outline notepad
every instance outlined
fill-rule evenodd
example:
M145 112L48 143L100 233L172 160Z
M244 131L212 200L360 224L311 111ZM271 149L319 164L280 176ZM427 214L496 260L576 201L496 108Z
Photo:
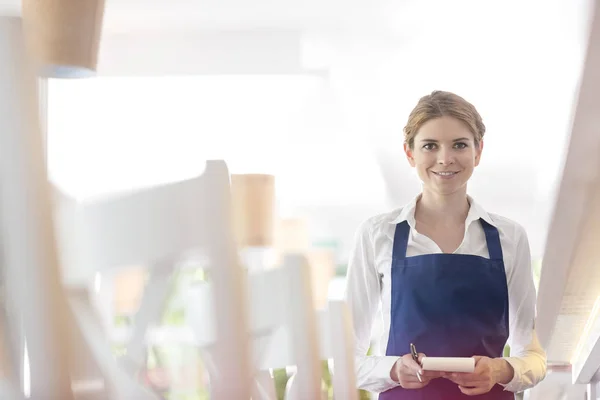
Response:
M421 362L423 370L428 371L455 372L463 372L470 373L474 372L475 366L475 359L470 357L469 358L451 357L423 357Z

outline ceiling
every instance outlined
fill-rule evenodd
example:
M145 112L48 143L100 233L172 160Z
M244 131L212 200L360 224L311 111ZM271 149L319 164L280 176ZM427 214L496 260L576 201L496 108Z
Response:
M466 0L447 2L436 0L302 0L255 0L251 2L236 0L106 0L105 31L144 29L236 29L258 28L341 29L376 32L397 33L404 35L428 32L437 36L437 31L431 27L451 29L455 33L461 30L471 30L474 25L481 30L505 27L506 22L510 22L510 30L504 29L504 34L509 37L534 22L542 31L551 26L560 30L576 30L580 20L585 14L581 8L582 0L573 1L566 5L559 1L530 0L526 2L515 0L485 2ZM6 15L16 15L20 14L21 0L0 0L0 13Z

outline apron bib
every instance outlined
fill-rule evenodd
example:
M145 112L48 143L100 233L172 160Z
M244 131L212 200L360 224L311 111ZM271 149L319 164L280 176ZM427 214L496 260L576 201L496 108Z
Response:
M499 233L495 227L480 219L486 238L490 259L473 255L445 254L429 254L406 258L406 253L410 227L406 221L397 224L394 239L391 273L391 289L390 330L386 356L400 356L410 353L410 343L414 343L418 351L432 357L470 357L477 355L493 358L501 357L509 334L508 290ZM475 396L464 395L455 383L445 378L437 378L421 389L405 389L398 387L379 394L379 400L514 400L514 393L506 391L500 385L496 385L486 394Z

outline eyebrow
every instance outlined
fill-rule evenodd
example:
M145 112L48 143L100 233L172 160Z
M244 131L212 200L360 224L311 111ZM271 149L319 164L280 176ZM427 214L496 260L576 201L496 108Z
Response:
M423 139L420 141L425 142L437 143L438 141L439 140L431 139ZM470 140L469 139L464 137L462 138L454 139L453 142L466 141Z

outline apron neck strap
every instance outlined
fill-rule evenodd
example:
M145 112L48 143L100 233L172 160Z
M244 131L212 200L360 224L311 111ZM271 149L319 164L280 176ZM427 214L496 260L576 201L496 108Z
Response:
M406 220L404 220L396 225L394 238L393 241L393 252L392 256L393 260L406 258L407 247L410 230L410 226Z
M498 229L484 220L480 218L479 220L485 233L489 256L491 260L499 261L503 261L503 254Z

